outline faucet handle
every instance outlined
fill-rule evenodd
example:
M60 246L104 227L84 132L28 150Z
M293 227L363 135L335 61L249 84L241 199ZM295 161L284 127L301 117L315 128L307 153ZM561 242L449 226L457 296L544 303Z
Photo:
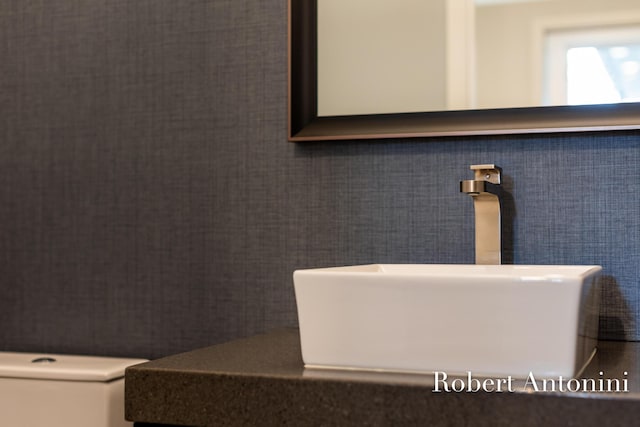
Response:
M501 168L493 164L481 164L479 165L471 165L470 169L474 171L475 176L475 180L480 181L486 181L490 182L494 184L501 184Z

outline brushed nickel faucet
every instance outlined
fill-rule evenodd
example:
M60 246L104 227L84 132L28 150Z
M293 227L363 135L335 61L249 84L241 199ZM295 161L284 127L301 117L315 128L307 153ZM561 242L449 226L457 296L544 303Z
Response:
M501 168L491 164L483 164L481 165L471 165L470 169L474 171L474 179L460 181L460 191L469 195L473 198L475 215L475 242L476 264L501 264L501 207L500 198L502 193L501 182Z

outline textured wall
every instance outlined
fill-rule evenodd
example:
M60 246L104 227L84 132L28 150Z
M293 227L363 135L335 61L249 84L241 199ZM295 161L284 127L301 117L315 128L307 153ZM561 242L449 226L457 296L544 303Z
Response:
M473 216L471 200L458 193L458 180L470 177L469 163L494 162L502 166L513 198L513 256L515 263L601 263L608 279L602 316L603 338L639 339L640 297L640 133L634 132L300 144L286 143L286 2L282 0L0 1L0 349L157 357L297 323L291 277L294 268L373 262L473 263Z

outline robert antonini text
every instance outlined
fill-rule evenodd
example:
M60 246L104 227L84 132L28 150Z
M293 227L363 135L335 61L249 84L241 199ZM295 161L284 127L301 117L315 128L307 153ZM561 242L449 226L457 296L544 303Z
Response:
M474 377L469 370L465 376L457 376L450 378L446 372L436 371L434 375L434 393L465 392L513 392L517 390L539 392L608 392L621 393L628 392L628 372L622 372L622 378L606 378L601 370L598 378L565 378L561 376L554 378L537 378L531 371L525 380L517 380L510 376L499 378Z

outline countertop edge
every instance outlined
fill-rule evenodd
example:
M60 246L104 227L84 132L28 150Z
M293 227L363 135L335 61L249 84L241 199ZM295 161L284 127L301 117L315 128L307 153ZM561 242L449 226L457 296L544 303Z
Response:
M556 425L600 426L604 424L633 425L640 417L640 392L629 393L485 392L436 392L422 377L414 375L394 376L360 373L319 372L304 369L300 358L297 330L283 330L164 358L128 368L125 375L125 415L129 421L190 426L215 425L278 425L294 423L299 426L328 425L354 426L369 425L463 425L494 426L519 424L523 426Z

